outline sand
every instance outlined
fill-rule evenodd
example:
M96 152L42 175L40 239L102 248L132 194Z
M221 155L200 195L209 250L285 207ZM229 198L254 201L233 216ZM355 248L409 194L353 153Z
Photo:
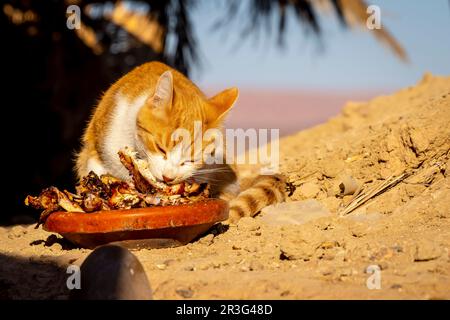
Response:
M450 78L427 75L416 86L402 90L390 96L382 96L366 103L347 102L340 115L321 125L285 138L281 142L281 170L297 188L288 201L315 199L328 209L330 214L299 225L276 226L267 224L261 217L242 219L237 226L217 227L197 241L179 248L143 250L134 252L143 264L152 287L154 299L418 299L450 299ZM67 266L72 263L79 265L91 250L73 248L57 236L31 226L15 226L11 228L0 228L0 298L25 299L66 299L69 293L65 285ZM367 188L407 172L409 176L348 214L341 216L342 208L351 201L352 195L341 196L339 184L350 179ZM370 270L379 269L379 281L367 286L367 280L374 279Z

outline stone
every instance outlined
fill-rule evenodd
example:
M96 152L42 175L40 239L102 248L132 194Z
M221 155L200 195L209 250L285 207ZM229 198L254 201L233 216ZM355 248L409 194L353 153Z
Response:
M207 235L203 237L198 240L198 243L209 246L210 245L213 243L214 235L212 234L207 234Z
M327 163L327 165L322 168L322 174L326 177L330 178L334 178L340 174L344 169L345 165L344 162L340 161L335 161L337 162Z
M16 225L18 226L15 226L10 229L9 236L10 239L17 238L18 238L26 234L27 234L27 229L20 225Z
M244 217L240 219L238 223L237 228L239 231L248 232L256 231L260 229L259 223L258 221L251 217Z
M189 288L178 288L176 291L176 293L180 296L184 298L191 298L193 296L194 292L194 291Z
M154 265L160 270L165 270L167 267L167 265L165 264L158 264Z
M280 260L303 260L305 261L310 260L314 253L315 252L314 247L304 242L295 242L284 240L280 245Z
M436 259L440 257L442 253L442 252L439 246L434 243L430 241L423 241L418 243L416 247L416 251L414 257L414 261L418 262L421 261L428 261Z
M346 174L344 175L340 175L342 176L338 179L339 195L343 196L352 195L357 191L361 184L353 177L350 175Z
M326 207L316 200L304 200L302 201L295 201L276 204L266 207L262 210L260 220L269 225L299 225L319 218L331 216L331 214Z
M81 289L71 290L70 299L75 300L152 300L152 290L142 265L135 255L125 248L115 245L106 245L97 248L85 259L80 268L81 274Z
M250 272L251 271L259 271L264 269L264 265L260 262L258 261L252 260L249 265Z
M309 182L302 184L299 188L299 192L306 198L313 198L317 196L321 189L317 186L317 184L310 182Z
M353 237L359 238L362 237L366 235L368 231L368 226L367 228L366 224L360 223L356 223L349 227Z
M332 212L336 213L338 210L340 206L341 202L342 201L334 196L330 196L320 201L328 208L328 209L331 213Z

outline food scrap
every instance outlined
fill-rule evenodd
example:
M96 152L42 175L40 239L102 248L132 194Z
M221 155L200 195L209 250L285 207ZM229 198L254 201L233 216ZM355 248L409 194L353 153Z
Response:
M26 196L25 205L42 210L37 226L44 223L48 216L55 211L81 212L90 213L97 211L138 208L156 206L165 206L189 203L209 198L209 187L206 183L202 184L183 182L171 185L156 181L151 174L145 161L138 158L136 153L128 148L118 152L120 160L131 176L132 182L122 181L110 175L103 175L99 176L92 171L87 176L83 177L76 187L76 195L66 190L61 191L55 187L50 187L43 190L39 196Z

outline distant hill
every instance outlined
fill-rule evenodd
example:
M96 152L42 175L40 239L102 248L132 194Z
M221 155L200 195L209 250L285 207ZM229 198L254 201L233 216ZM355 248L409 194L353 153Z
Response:
M227 128L280 128L280 136L288 135L323 122L333 116L337 115L347 101L366 101L378 95L389 93L389 90L381 90L364 92L322 91L309 91L305 90L293 91L271 91L263 89L241 89L238 101L230 114L226 124ZM216 92L216 90L207 90L208 93Z

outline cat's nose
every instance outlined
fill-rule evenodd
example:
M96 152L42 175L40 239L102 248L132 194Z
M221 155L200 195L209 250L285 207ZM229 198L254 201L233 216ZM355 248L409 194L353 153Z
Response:
M175 179L167 177L165 175L161 176L163 177L163 181L167 183L169 183L173 181Z

